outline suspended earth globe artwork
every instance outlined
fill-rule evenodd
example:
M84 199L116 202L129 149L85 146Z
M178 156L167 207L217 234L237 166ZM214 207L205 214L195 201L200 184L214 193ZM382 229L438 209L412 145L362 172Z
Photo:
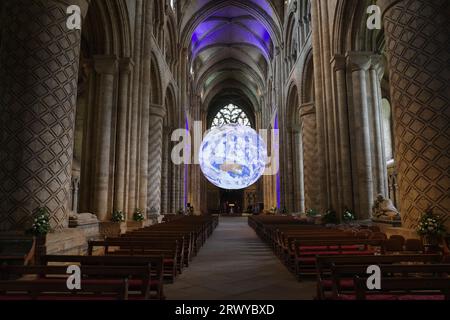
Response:
M231 124L218 127L216 127L211 130L204 139L200 147L199 159L202 172L209 181L220 188L231 190L235 190L247 188L253 184L263 175L267 161L267 148L265 143L258 133L250 127L236 124Z

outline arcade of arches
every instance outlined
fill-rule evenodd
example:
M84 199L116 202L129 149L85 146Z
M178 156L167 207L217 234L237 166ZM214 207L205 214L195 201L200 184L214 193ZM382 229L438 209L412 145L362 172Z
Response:
M222 210L222 202L239 199L241 212L262 203L265 210L275 207L288 213L299 213L311 208L323 211L332 208L340 214L349 207L361 221L369 219L373 202L378 194L391 199L401 213L403 228L414 229L421 214L431 206L436 212L445 213L450 209L449 148L449 33L447 0L251 0L155 1L135 0L5 0L1 2L0 69L0 232L23 231L30 228L36 208L45 207L49 210L52 233L65 246L53 248L56 253L80 244L78 237L92 221L99 220L100 232L108 234L113 211L123 211L130 222L137 207L153 220L162 214L176 213L191 203L195 215L206 215ZM279 129L279 173L264 176L252 187L237 195L208 184L197 165L177 165L171 161L171 153L177 141L172 141L172 132L180 127L194 133L196 121L201 121L203 131L225 120L241 122L256 129ZM367 6L376 3L382 8L383 30L367 30ZM69 30L66 25L68 2L81 6L82 30Z

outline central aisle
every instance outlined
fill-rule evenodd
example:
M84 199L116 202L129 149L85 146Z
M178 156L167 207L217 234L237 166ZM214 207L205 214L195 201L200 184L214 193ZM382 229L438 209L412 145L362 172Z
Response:
M247 218L230 218L222 217L217 228L214 233L191 264L173 284L165 286L165 294L169 300L297 300L312 299L316 293L315 281L311 280L299 282L274 255L270 249L261 241L247 223Z

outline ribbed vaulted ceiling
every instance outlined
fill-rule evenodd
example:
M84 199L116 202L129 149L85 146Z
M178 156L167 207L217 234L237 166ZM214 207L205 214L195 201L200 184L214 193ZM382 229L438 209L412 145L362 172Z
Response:
M184 39L190 50L190 61L195 79L196 91L201 95L205 108L213 104L237 103L243 107L258 108L261 93L265 91L265 85L270 72L270 62L273 57L275 49L279 44L279 18L270 0L248 0L244 1L228 0L200 0L191 2L184 12L182 22Z

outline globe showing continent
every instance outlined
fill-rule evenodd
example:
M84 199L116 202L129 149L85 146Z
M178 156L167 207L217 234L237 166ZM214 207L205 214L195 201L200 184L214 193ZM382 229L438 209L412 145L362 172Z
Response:
M267 161L267 151L266 144L256 131L249 127L235 124L227 125L213 128L207 135L202 142L199 155L199 159L202 172L209 181L220 188L232 190L243 189L253 184L263 175Z

